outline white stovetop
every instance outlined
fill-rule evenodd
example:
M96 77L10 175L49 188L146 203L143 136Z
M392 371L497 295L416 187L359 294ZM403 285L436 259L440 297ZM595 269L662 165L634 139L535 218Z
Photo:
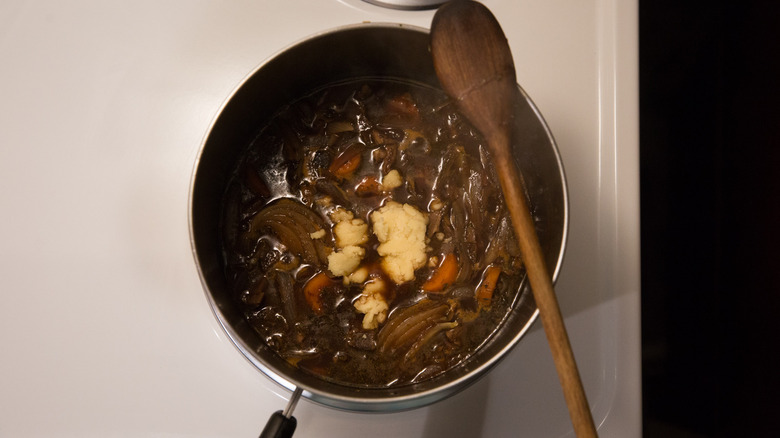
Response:
M0 5L0 276L3 285L0 312L0 437L257 437L270 413L285 406L288 394L254 369L230 343L213 318L196 273L188 239L187 198L192 167L201 140L224 99L246 74L270 55L317 31L363 21L392 21L427 27L434 12L388 11L356 0L164 1L42 1L4 0ZM484 0L501 22L514 52L519 82L535 101L556 136L569 179L571 223L567 253L557 291L588 396L602 437L632 437L641 435L639 347L639 257L637 19L637 0ZM427 408L396 414L358 414L331 410L303 400L295 411L299 424L295 437L572 437L571 427L545 338L538 322L532 331L496 369L464 392Z

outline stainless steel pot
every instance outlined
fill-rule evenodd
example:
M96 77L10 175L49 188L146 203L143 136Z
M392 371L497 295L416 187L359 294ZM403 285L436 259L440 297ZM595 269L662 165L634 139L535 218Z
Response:
M204 141L194 169L190 197L190 235L195 259L206 294L216 317L239 351L257 368L276 382L289 389L300 388L308 399L331 407L357 411L394 411L414 408L438 401L459 391L487 372L519 341L532 324L538 314L532 295L524 282L519 296L500 329L474 356L459 366L430 380L407 386L376 389L363 389L331 383L305 373L286 362L269 349L249 326L231 298L224 273L220 245L220 206L230 173L242 152L269 118L281 107L325 85L350 79L369 77L390 77L438 86L429 51L428 30L405 25L368 23L339 28L313 36L282 51L258 67L232 93L214 121ZM557 277L563 257L568 221L568 206L565 180L560 157L552 136L539 112L525 93L521 90L524 99L517 109L515 121L515 156L525 182L541 242L550 271Z

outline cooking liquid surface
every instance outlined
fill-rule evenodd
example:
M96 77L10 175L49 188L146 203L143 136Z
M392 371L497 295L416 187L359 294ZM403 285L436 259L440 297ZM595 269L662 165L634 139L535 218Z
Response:
M428 379L462 363L491 337L515 301L524 272L498 182L484 142L441 91L405 82L368 80L327 87L283 109L248 147L236 169L223 204L223 248L228 279L248 321L270 348L295 366L330 381L362 388L408 384ZM377 250L380 243L373 231L372 213L391 202L411 205L428 219L424 235L426 263L414 271L414 279L397 284L388 273ZM334 231L336 210L345 210L368 226L366 242L357 245L364 253L358 268L365 270L366 278L347 281L329 271L328 255L340 249ZM364 313L355 308L371 282L383 284L379 294L388 307L376 328L366 327ZM401 176L400 185L388 183L393 172Z

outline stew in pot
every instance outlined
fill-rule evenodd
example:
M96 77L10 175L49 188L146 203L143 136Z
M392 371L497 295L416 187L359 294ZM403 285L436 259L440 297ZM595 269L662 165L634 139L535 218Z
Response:
M524 272L503 197L484 140L456 110L444 93L426 86L387 80L367 80L329 86L281 110L248 147L232 176L223 205L223 251L228 279L246 318L269 347L294 366L328 380L358 387L381 387L414 383L433 377L463 362L487 341L505 317L516 298Z

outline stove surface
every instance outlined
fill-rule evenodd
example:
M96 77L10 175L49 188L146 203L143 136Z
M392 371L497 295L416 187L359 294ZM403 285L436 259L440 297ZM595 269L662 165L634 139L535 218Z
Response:
M271 413L284 407L290 394L254 369L231 344L211 313L196 271L189 242L187 208L190 177L200 144L223 101L248 73L269 56L308 36L327 29L365 21L392 22L428 27L434 12L385 9L361 0L226 2L144 1L111 3L88 0L66 2L10 0L0 4L0 202L4 209L0 273L4 281L0 329L0 436L161 437L257 436ZM567 252L556 290L601 437L640 437L639 225L637 49L637 2L616 0L556 1L485 0L505 30L517 65L518 81L540 109L558 142L568 180L571 218ZM494 436L566 437L574 435L540 322L494 370L461 393L429 407L393 414L361 414L332 410L302 399L294 413L299 422L295 437L465 437Z

